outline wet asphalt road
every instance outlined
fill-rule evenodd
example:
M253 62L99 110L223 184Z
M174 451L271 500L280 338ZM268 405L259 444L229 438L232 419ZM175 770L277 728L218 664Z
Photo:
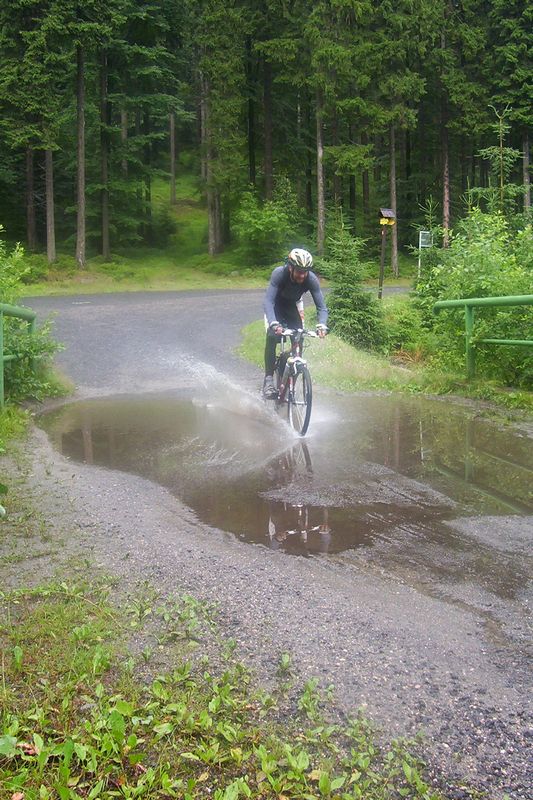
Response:
M141 515L146 529L134 542L127 522L140 497L143 503L165 506L159 488L123 475L111 482L96 471L86 473L91 492L99 497L98 519L117 531L117 540L125 539L147 575L164 584L164 577L178 574L182 585L193 587L207 598L220 600L227 630L237 641L241 652L262 675L274 670L278 653L290 650L302 678L317 674L325 684L334 683L342 710L353 713L360 705L394 735L426 731L432 773L446 772L456 781L451 796L464 797L468 785L487 792L488 797L533 798L531 758L533 735L531 708L532 687L524 620L530 610L528 593L519 599L522 618L517 624L512 607L501 614L521 631L513 647L490 633L490 626L471 613L466 582L464 599L452 602L389 575L362 554L352 561L311 559L304 562L223 538L203 537L198 548L198 524L183 511L182 534L190 543L175 553L167 516ZM79 398L180 390L192 379L183 366L193 361L216 369L253 393L259 389L262 372L234 355L242 326L260 317L262 292L193 292L185 293L152 293L31 299L26 302L43 318L55 314L54 335L67 346L56 358L61 369L76 385ZM456 520L458 533L481 535L489 528L502 527L508 540L530 538L532 517ZM279 597L298 598L279 614ZM490 595L480 600L490 618Z
M54 321L53 335L67 347L57 358L58 365L75 383L80 397L130 392L163 391L181 387L184 379L180 367L182 360L192 358L209 363L249 385L260 382L258 371L231 353L239 342L239 332L242 327L260 316L262 292L193 292L132 293L73 297L31 298L24 301L43 319L49 317Z

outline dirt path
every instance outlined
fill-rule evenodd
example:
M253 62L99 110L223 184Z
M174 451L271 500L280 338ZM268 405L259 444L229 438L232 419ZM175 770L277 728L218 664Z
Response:
M379 571L370 560L301 559L240 542L234 537L201 524L192 512L164 489L134 476L70 462L53 450L44 433L35 428L22 452L3 467L46 521L46 532L32 542L3 540L2 586L41 582L76 562L83 573L92 562L132 587L147 580L165 594L183 590L219 605L222 628L236 641L238 655L253 667L259 681L269 684L283 652L291 652L300 682L316 675L324 686L333 684L340 710L350 715L362 707L391 737L424 731L431 770L436 776L449 775L455 781L454 797L467 796L462 785L475 787L491 798L533 798L530 760L533 732L530 706L531 678L525 645L509 651L472 617L467 604L451 604ZM234 293L55 299L35 301L36 310L58 309L57 336L70 344L60 358L61 368L77 382L79 396L86 397L115 393L170 390L180 387L180 358L191 357L216 366L250 388L259 386L260 373L231 354L241 326L256 317L260 295ZM513 531L527 537L532 518L513 519Z

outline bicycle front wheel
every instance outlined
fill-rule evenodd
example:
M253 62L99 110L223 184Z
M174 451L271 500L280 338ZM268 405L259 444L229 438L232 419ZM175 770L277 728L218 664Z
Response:
M288 400L288 421L295 431L302 436L307 432L311 416L312 402L312 388L311 377L307 367L302 366L296 375L290 378L290 382Z

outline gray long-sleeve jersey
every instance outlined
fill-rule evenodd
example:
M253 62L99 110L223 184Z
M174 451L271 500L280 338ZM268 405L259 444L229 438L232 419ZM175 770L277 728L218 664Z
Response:
M301 285L291 280L288 264L274 269L264 298L264 311L269 325L275 321L282 321L284 309L289 314L294 311L294 306L302 297L305 292L310 291L317 309L318 323L326 325L328 313L317 276L310 271Z

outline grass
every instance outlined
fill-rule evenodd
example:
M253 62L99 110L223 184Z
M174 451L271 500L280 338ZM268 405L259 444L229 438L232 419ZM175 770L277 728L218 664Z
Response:
M139 629L148 617L158 617L163 632L171 621L172 641L180 640L182 654L191 640L191 623L197 640L204 625L217 626L209 611L188 595L155 606L135 605L121 610L111 604L112 590L104 581L81 585L62 582L1 595L3 622L0 628L2 651L0 695L2 701L0 747L0 785L3 796L27 800L62 800L128 798L213 798L227 800L242 798L333 798L376 800L397 797L435 799L442 796L429 788L420 762L412 753L412 745L397 741L382 749L370 724L359 716L342 726L326 722L324 714L325 698L311 680L296 695L290 721L279 722L279 712L291 682L290 662L286 654L280 663L280 682L275 694L255 690L247 668L231 659L232 647L225 647L226 668L217 674L203 661L200 668L186 658L176 660L172 669L146 682L140 679L135 661L127 652L127 638L132 624Z
M86 269L82 271L75 270L73 259L68 259L69 267L63 271L53 272L50 279L31 282L26 285L24 293L29 296L40 296L103 293L130 291L175 291L221 289L241 289L265 287L265 276L261 271L254 275L244 275L239 272L238 264L230 261L228 254L212 259L205 254L191 256L179 263L171 250L140 248L137 252L132 251L123 255L113 255L111 262L103 262L98 256L88 260Z
M176 183L176 204L170 207L168 183L161 179L154 181L152 187L152 211L155 224L168 219L175 229L170 235L164 247L135 246L112 253L111 260L106 262L99 256L89 257L85 269L78 270L72 251L59 253L57 262L50 268L43 254L25 256L30 272L25 291L26 295L59 295L114 292L121 291L179 291L199 289L264 288L272 267L251 264L237 244L230 245L224 253L214 256L207 255L207 215L196 176L184 169ZM413 270L413 258L405 256L401 265L402 275L411 275ZM387 270L386 283L410 286L410 277L395 279ZM377 285L377 278L368 284ZM376 261L375 274L380 270Z
M212 257L207 254L207 216L195 178L192 174L184 173L177 183L177 204L170 207L168 185L163 180L155 181L152 190L152 205L154 221L168 216L175 229L164 247L137 246L124 249L119 253L113 253L110 261L106 262L99 256L89 257L85 270L78 270L72 253L61 253L55 265L49 268L43 255L30 255L26 257L31 271L25 294L32 295L107 293L121 291L151 291L207 289L249 288L264 287L269 271L246 262L237 246L230 247L222 254Z
M29 418L27 412L17 407L7 405L0 412L0 454L5 453L9 440L18 439L23 435L26 430Z
M349 392L365 390L378 390L445 395L450 394L493 403L503 409L517 410L533 413L533 393L520 390L509 390L485 380L468 381L463 376L443 373L425 366L422 362L405 360L403 364L395 364L387 357L354 348L332 333L324 340L311 342L305 354L309 359L313 380L325 386ZM244 328L239 353L242 357L259 366L263 366L264 350L264 323L258 320ZM314 316L312 311L306 318L306 324L314 326Z
M313 379L326 386L347 391L356 391L363 388L382 389L401 389L416 381L416 374L408 370L392 365L388 358L357 350L332 333L323 340L311 342L305 355L309 357ZM258 366L263 366L265 327L261 320L247 326L243 331L243 336L239 351L240 355ZM307 315L306 324L312 324L312 315Z
M77 270L73 255L61 254L56 265L50 270L43 255L27 256L33 280L26 285L25 295L59 295L129 291L170 291L265 288L270 269L248 263L237 246L230 247L222 254L211 258L207 253L207 218L196 176L184 168L176 185L177 201L175 206L169 206L169 186L164 180L155 181L152 188L153 218L157 221L169 214L176 228L164 248L135 247L113 255L111 261L105 262L99 257L90 258L84 271ZM381 389L442 394L457 394L479 400L487 400L505 408L533 410L533 394L525 391L510 391L484 380L468 382L460 375L448 375L422 367L422 358L418 361L407 353L400 354L393 363L387 358L357 350L331 335L325 345L313 349L313 374L319 382L348 391L363 389ZM259 322L245 331L241 354L258 364L262 364L262 326ZM387 264L385 283L409 288L418 266L415 255L401 253L400 258L400 278L393 277ZM376 287L377 277L367 281L367 286ZM394 297L385 299L392 309ZM379 270L379 263L375 260L375 276Z
M332 687L322 691L315 679L299 686L288 653L281 654L274 689L266 693L247 668L235 658L235 643L219 629L216 608L188 594L165 595L147 581L133 588L117 585L116 579L106 577L86 555L73 561L64 544L69 535L64 522L47 518L33 503L19 482L9 491L8 515L0 524L0 652L0 797L22 800L109 800L116 798L164 798L235 800L239 798L381 800L403 797L414 800L439 800L444 796L432 788L418 755L419 742L389 741L359 714L341 724L334 712ZM36 558L50 552L57 577L44 585L39 582Z

